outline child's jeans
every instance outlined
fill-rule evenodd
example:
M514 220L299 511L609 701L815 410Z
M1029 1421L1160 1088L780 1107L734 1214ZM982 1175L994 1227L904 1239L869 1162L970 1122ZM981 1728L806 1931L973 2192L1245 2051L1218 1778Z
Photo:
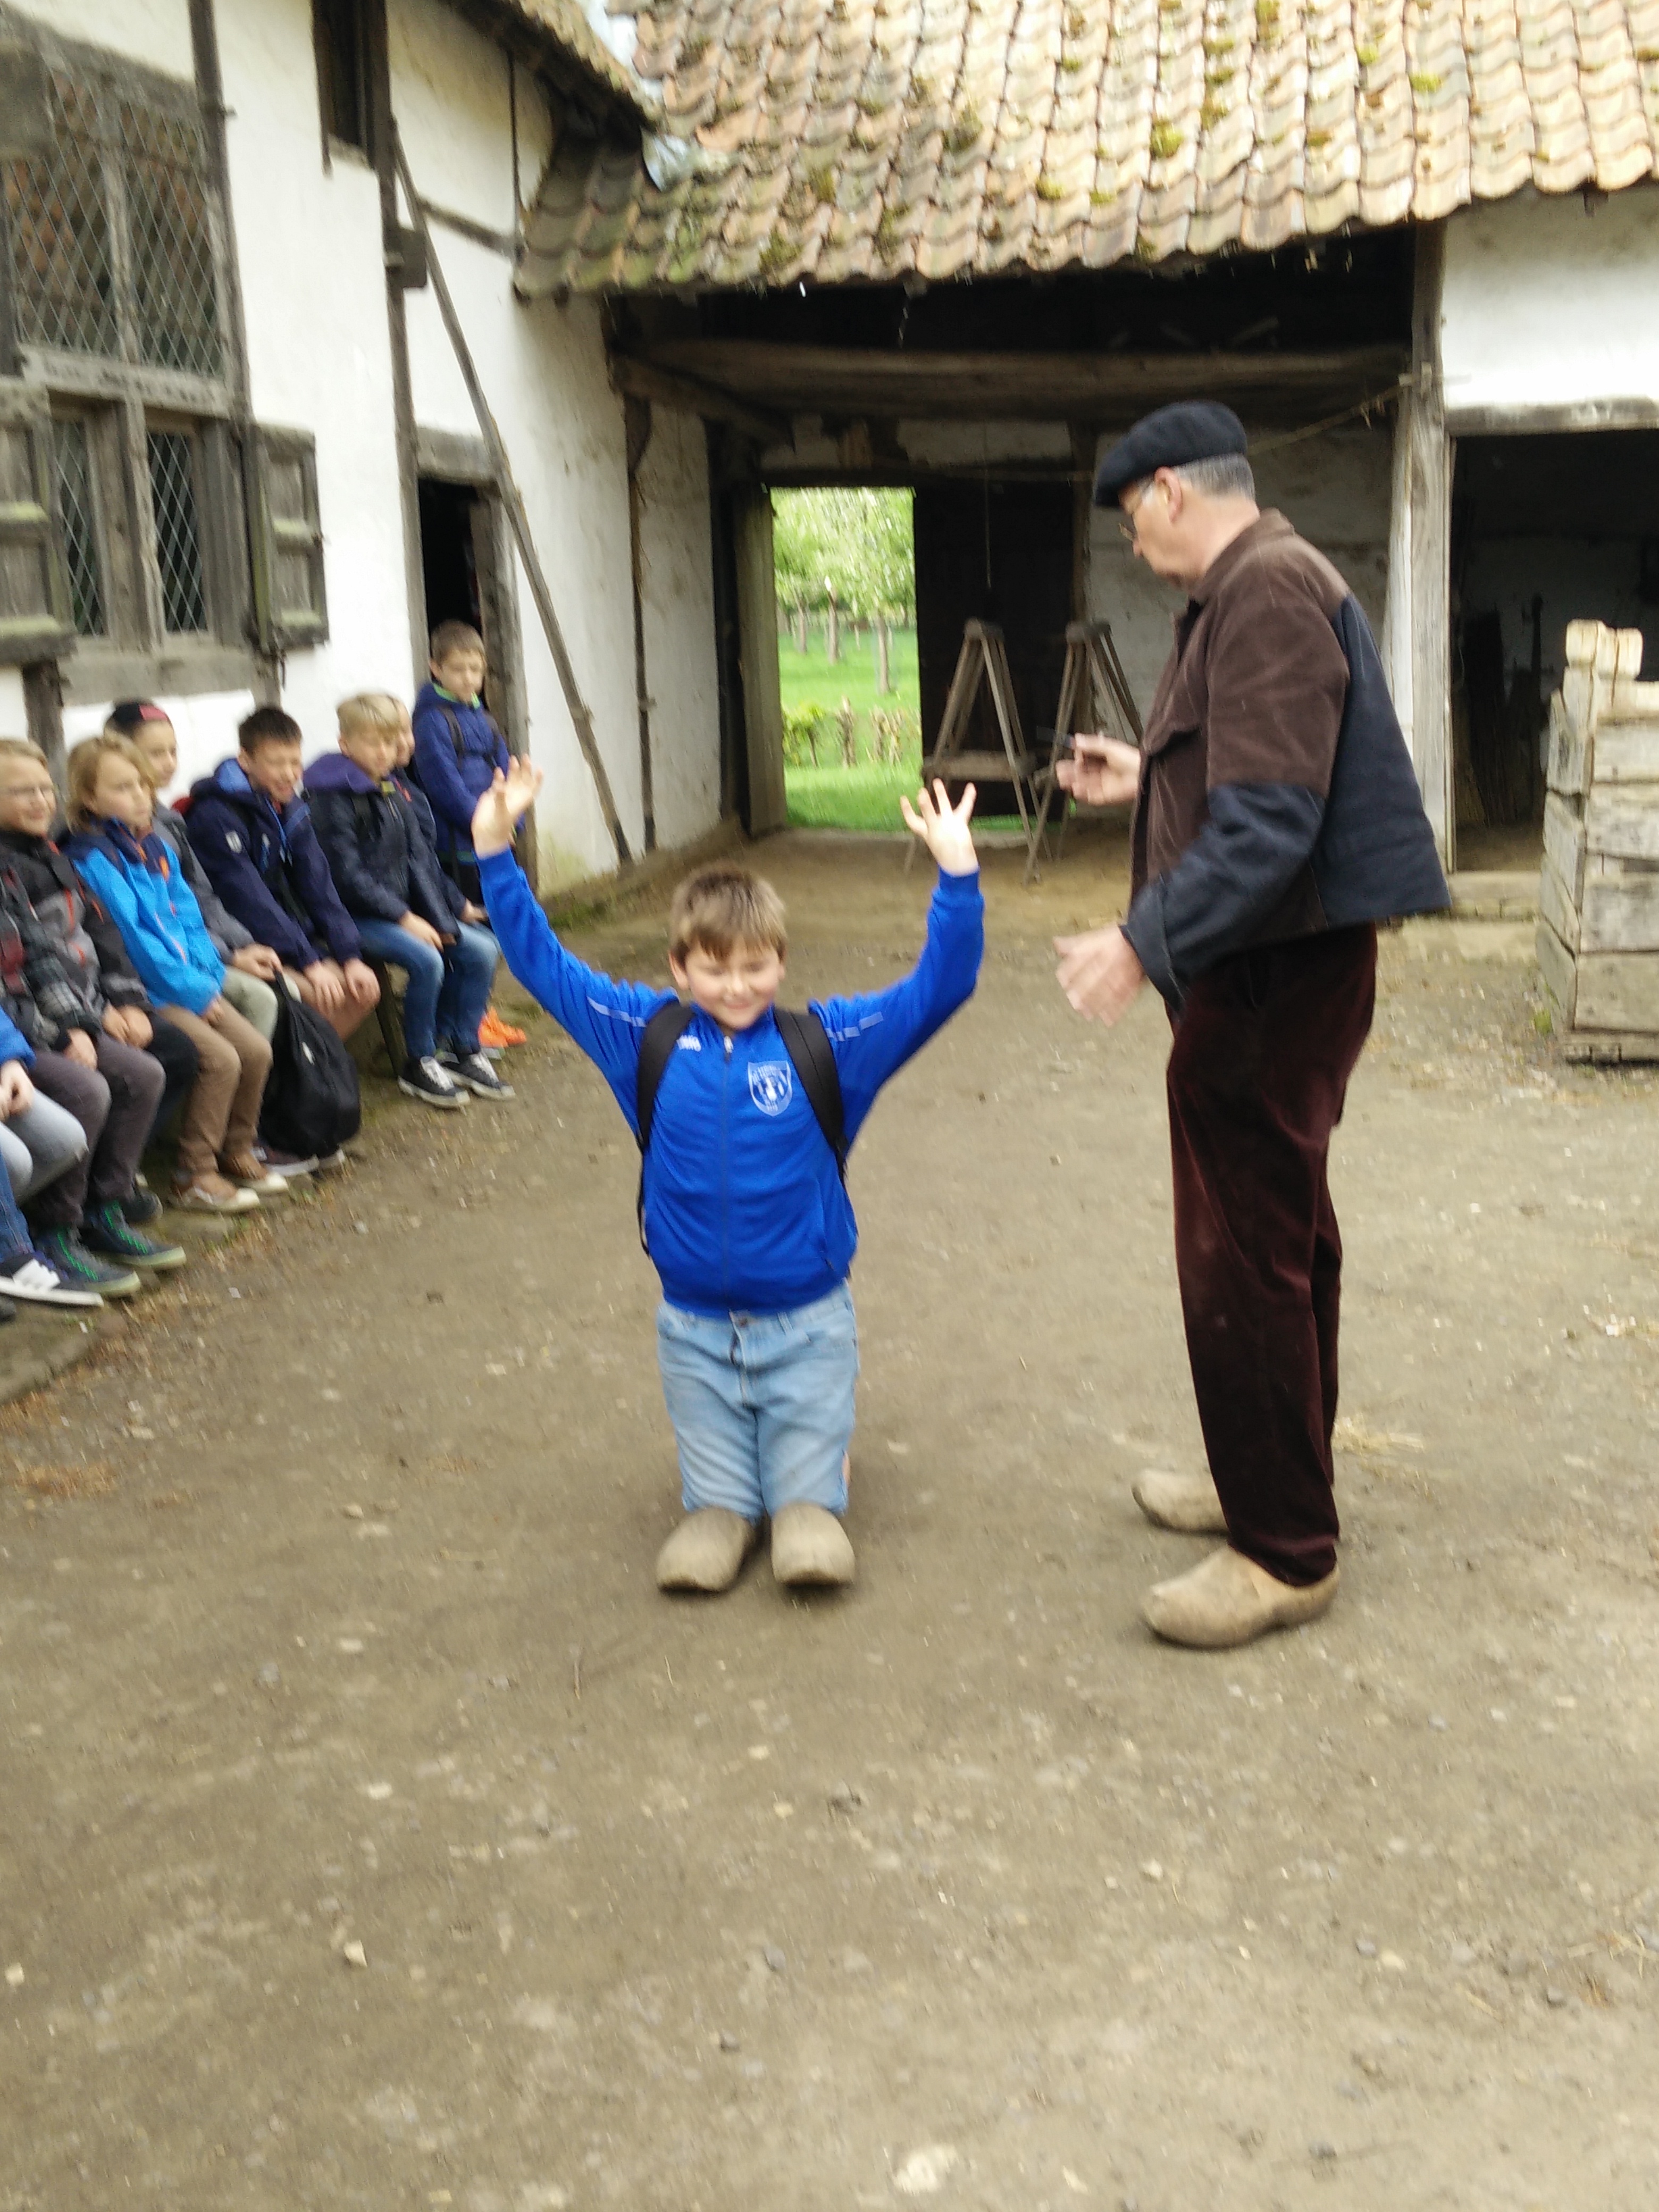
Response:
M12 1193L19 1206L67 1172L88 1153L88 1133L70 1112L37 1090L33 1105L0 1126L0 1163L8 1176Z
M847 1510L845 1459L854 1426L859 1345L850 1290L846 1285L806 1307L770 1315L702 1316L663 1302L658 1314L659 1354L665 1399L678 1445L684 1509L724 1508L754 1523L794 1503L813 1503L838 1516Z
M407 978L402 1015L406 1048L411 1060L431 1057L440 1039L464 1054L477 1051L478 1024L488 1003L500 952L495 940L488 931L470 924L456 922L457 941L437 951L397 925L380 919L356 917L362 946L386 963L404 969Z

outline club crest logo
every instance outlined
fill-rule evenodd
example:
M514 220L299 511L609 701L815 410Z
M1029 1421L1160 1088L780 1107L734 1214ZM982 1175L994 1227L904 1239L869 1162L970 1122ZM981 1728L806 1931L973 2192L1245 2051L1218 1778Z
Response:
M789 1062L752 1063L749 1070L749 1087L753 1102L762 1113L775 1117L782 1114L789 1104L793 1093L793 1073Z

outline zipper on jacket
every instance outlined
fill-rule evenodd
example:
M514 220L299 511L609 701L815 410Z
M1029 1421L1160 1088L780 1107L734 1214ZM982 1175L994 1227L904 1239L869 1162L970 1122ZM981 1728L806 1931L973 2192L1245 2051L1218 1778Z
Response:
M733 1040L730 1033L723 1033L724 1050L722 1073L720 1127L720 1202L722 1246L723 1293L728 1301L731 1296L730 1261L729 1126L729 1083L733 1052Z

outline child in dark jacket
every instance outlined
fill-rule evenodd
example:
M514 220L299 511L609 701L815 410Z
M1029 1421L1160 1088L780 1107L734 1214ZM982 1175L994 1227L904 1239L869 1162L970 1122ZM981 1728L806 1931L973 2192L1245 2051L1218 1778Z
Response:
M659 989L618 982L588 969L561 945L511 856L513 830L540 785L539 772L518 761L478 805L472 826L487 902L510 969L600 1068L642 1149L641 1231L664 1286L657 1333L665 1396L678 1441L685 1518L665 1544L655 1569L659 1587L714 1591L729 1587L769 1517L774 1576L782 1583L844 1583L854 1577L853 1550L842 1526L859 1352L848 1279L857 1229L840 1168L880 1088L973 993L983 946L983 906L970 828L974 787L953 811L940 784L902 812L940 867L921 963L909 975L884 991L823 1002L783 1027L773 1009L786 964L783 909L771 887L729 863L706 869L678 887L670 913L670 969L690 1007ZM677 1024L641 1139L641 1052L652 1022L665 1010ZM822 1059L832 1059L842 1150L839 1159L818 1111L829 1105Z
M504 737L479 696L486 672L483 639L470 625L452 620L440 624L430 635L430 678L417 695L413 715L415 776L431 805L436 819L440 859L469 898L482 902L471 826L474 809L498 770L506 773L511 758Z
M346 1039L379 1001L379 983L362 957L359 933L339 899L300 789L303 780L301 732L294 719L276 707L258 708L238 726L239 753L193 786L184 812L190 841L221 901L258 942L275 950L301 995Z
M70 857L85 883L114 918L131 959L168 1020L184 1031L196 1048L202 1066L179 1127L174 1202L184 1208L222 1213L245 1211L288 1187L257 1158L254 1148L259 1108L272 1062L271 1048L222 996L223 965L208 935L193 894L160 838L141 830L152 805L149 787L133 745L120 736L99 735L77 744L69 756Z
M406 971L403 1017L407 1057L398 1081L404 1094L436 1108L459 1108L472 1096L501 1100L514 1095L478 1050L477 1020L488 1000L498 956L494 937L459 918L465 905L458 888L441 873L412 805L392 779L400 726L394 703L386 695L363 694L343 702L338 710L338 752L311 765L305 787L311 815L332 878L366 950Z

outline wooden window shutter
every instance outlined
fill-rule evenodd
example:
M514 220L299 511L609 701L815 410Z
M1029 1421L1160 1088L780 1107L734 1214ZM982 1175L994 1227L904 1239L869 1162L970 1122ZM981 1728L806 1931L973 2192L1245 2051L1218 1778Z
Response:
M19 665L52 659L73 649L75 640L65 554L54 490L54 465L49 401L44 388L0 378L0 663Z
M329 632L313 436L307 432L255 426L248 434L248 507L256 629L259 643L267 652L314 646L326 641Z

